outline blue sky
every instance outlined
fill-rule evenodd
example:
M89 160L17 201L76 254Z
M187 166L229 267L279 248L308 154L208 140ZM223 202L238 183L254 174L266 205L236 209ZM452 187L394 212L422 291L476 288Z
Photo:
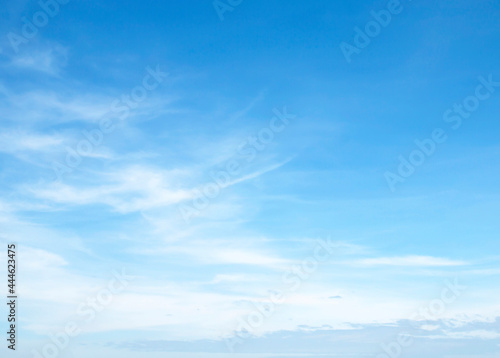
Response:
M499 260L498 250L500 90L499 43L500 6L493 1L269 1L165 1L62 1L57 5L24 0L2 4L0 51L0 236L3 242L19 243L19 355L36 358L71 321L81 330L54 353L57 357L309 357L388 357L384 344L395 357L496 357L500 348L498 293ZM99 300L117 274L133 277L88 317L84 313L90 299ZM274 305L261 324L242 331L241 324L262 304ZM363 36L370 42L346 57L342 45L359 46ZM271 295L286 291L286 302L273 304ZM404 347L397 339L403 331L413 342ZM328 259L318 260L317 253L329 246ZM414 315L423 308L438 311L424 316ZM376 16L388 19L384 26L373 22ZM456 293L451 301L443 293ZM242 340L229 350L233 339ZM368 36L372 25L378 34Z

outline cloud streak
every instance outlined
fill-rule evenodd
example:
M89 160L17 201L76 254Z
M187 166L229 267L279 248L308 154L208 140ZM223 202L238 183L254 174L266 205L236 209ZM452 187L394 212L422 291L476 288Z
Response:
M463 266L469 264L466 262L457 260L453 260L445 258L426 256L408 255L410 256L388 257L384 257L363 259L354 261L354 264L364 266L398 266L421 267L440 267Z

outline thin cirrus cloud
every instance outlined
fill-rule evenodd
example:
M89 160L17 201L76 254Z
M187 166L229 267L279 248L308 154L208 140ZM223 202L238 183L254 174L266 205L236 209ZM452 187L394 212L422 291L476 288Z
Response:
M217 241L209 241L205 243L192 243L188 246L169 247L162 250L158 250L155 254L175 254L188 256L199 264L210 264L223 265L227 264L238 265L263 266L271 268L278 268L284 265L294 263L291 260L267 253L261 250L245 247L236 247L227 242L222 244Z
M111 103L115 99L104 95L87 94L81 93L77 95L63 94L57 93L50 90L38 91L14 92L10 90L4 90L4 94L7 98L8 105L2 105L5 117L19 121L25 122L42 121L54 124L68 122L94 122L101 118L109 112Z
M175 204L191 197L189 191L174 186L170 183L179 171L156 170L140 166L142 167L132 167L116 171L103 176L104 183L100 185L71 185L64 183L51 183L40 187L28 189L32 195L41 199L45 199L57 204L72 205L77 206L95 204L104 204L119 212L125 213L134 212Z
M68 49L60 45L56 44L52 48L44 50L32 51L21 56L13 57L9 65L13 68L21 70L25 70L41 72L53 76L59 76L62 69L66 64L68 56Z
M100 185L85 184L81 185L71 185L63 182L51 183L36 187L31 187L27 189L35 197L48 200L56 204L78 205L101 204L107 205L119 212L127 213L164 207L179 203L195 198L203 187L197 185L193 188L186 187L182 182L182 178L193 177L197 175L193 169L179 169L167 170L141 165L136 165L112 171L96 174L100 179ZM233 180L223 187L231 186L254 179L267 173L278 169L290 161L289 160L261 169ZM51 142L49 137L44 137L39 140L55 144L55 139Z
M59 150L65 141L64 137L57 135L51 135L29 132L17 129L18 130L7 130L0 132L0 152L15 154L26 151L39 152L54 151Z
M354 264L365 266L392 266L435 267L460 266L467 265L467 262L463 261L449 259L429 256L423 256L412 255L408 256L390 257L385 257L362 259L354 261Z

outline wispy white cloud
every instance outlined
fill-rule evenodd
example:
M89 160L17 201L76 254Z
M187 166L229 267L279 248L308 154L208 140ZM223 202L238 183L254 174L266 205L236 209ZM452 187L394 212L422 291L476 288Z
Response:
M231 120L236 120L242 117L244 117L260 102L264 99L266 95L266 91L262 90L264 91L260 91L258 95L254 98L251 101L246 107L241 110L236 112L232 115L230 117Z
M492 340L499 339L500 337L500 333L490 330L471 330L473 331L455 332L447 332L446 335L445 335L438 338L442 338L465 339L476 339L478 338L488 340Z
M35 50L15 56L11 59L10 66L19 69L37 71L56 76L60 75L61 69L66 65L68 54L68 48L57 44L52 45L49 49Z
M365 266L424 266L422 267L431 266L460 266L467 265L467 262L457 260L453 260L445 258L434 257L428 256L423 256L409 255L411 256L390 257L386 257L363 259L357 260L352 263Z
M191 197L190 192L179 187L178 182L181 172L176 170L170 171L154 169L142 166L134 166L99 176L103 184L99 185L75 186L60 182L56 182L33 188L27 188L36 197L48 200L58 204L77 205L102 204L110 206L115 210L122 213L135 212L171 205Z
M259 248L251 238L232 238L227 240L215 239L193 240L186 241L181 244L169 244L162 248L141 250L141 253L149 255L160 255L173 254L187 257L198 264L212 264L224 265L228 264L239 265L262 266L272 268L282 268L293 263L294 261L280 256L263 247ZM247 244L254 242L252 245Z
M37 120L47 123L54 123L80 121L88 121L93 122L105 116L111 109L111 103L114 99L106 95L84 94L73 96L66 94L57 93L49 89L42 91L17 92L15 93L9 90L4 94L10 103L5 109L4 116L17 122L31 122Z
M292 158L289 158L281 162L264 168L243 176L232 181L227 185L229 186L234 185L243 182L260 177L260 176L272 171L278 169L292 160Z
M19 152L30 151L38 152L43 151L59 149L65 142L65 138L57 134L53 135L34 133L18 129L16 130L8 130L0 132L0 151L5 153L18 154Z

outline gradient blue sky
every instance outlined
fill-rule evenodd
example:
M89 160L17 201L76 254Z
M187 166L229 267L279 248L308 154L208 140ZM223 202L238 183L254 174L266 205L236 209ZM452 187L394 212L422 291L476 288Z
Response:
M363 28L372 18L371 12L385 9L389 1L243 1L220 19L211 1L69 1L31 38L14 48L8 34L22 34L25 19L31 19L41 6L35 1L2 2L0 49L0 236L3 242L19 242L20 357L32 357L32 349L40 350L70 321L78 321L84 331L61 352L59 357L232 357L375 357L383 352L379 344L392 342L418 309L439 298L446 281L457 280L468 288L445 312L411 332L416 342L402 352L405 357L497 357L500 350L499 262L500 87L495 87L458 129L443 119L445 112L474 94L481 78L500 81L500 5L490 0L401 1L402 11L348 63L339 45L353 42L356 27ZM223 342L233 334L239 318L252 311L252 302L265 302L270 292L283 286L282 274L313 254L318 239L330 238L335 244L335 254L322 264L260 328L231 354ZM399 162L417 148L415 141L429 138L437 127L448 136L414 173L392 191L386 180L387 172L397 173ZM102 289L118 270L136 277L92 322L83 323L76 309ZM103 118L111 118L114 128L75 168L58 179L53 169L85 138L82 131L97 130ZM207 205L186 221L181 213L213 179L210 173L224 171L230 161L239 162L241 171ZM149 67L169 74L120 120L113 110L149 73ZM249 138L268 128L277 111L290 114L290 122L259 150L250 150Z

